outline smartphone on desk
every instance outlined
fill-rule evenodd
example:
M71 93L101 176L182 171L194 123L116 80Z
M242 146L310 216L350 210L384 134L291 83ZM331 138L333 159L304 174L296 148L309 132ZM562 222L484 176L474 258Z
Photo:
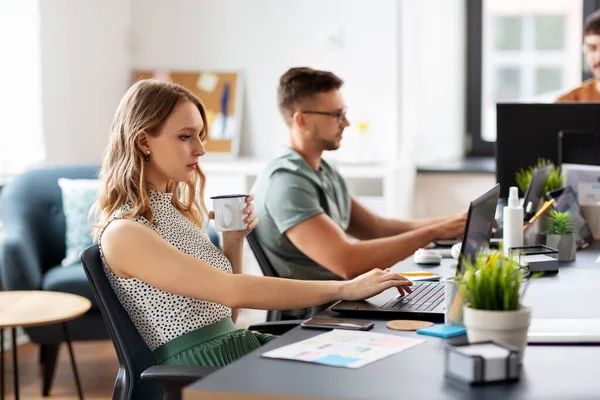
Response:
M311 318L300 323L303 328L320 329L337 329L356 330L360 330L364 331L372 329L375 323L367 321L343 320L339 319L319 318Z

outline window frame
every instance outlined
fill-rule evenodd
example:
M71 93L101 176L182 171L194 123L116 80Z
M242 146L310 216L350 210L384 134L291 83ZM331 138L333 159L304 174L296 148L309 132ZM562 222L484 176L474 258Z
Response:
M466 0L466 79L467 83L465 99L466 143L466 157L475 157L494 156L495 148L495 142L489 142L482 139L482 88L483 82L482 78L483 46L483 0ZM600 0L582 0L583 20L592 13L600 8ZM592 78L590 72L582 64L582 81Z

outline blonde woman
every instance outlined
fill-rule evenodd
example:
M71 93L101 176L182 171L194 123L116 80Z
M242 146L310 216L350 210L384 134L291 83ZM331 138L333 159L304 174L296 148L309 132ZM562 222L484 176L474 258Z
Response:
M236 328L234 322L237 308L268 309L290 309L314 306L340 299L353 300L364 299L391 287L397 287L401 293L410 292L411 282L396 273L377 269L349 281L301 281L246 275L242 275L242 250L244 238L259 222L253 211L253 195L247 196L246 221L248 228L244 231L224 232L222 252L212 244L202 226L205 216L213 218L202 203L205 179L198 161L205 152L203 142L207 135L205 110L199 99L183 87L174 84L142 79L134 84L124 96L115 114L109 143L102 164L100 175L103 185L96 208L98 229L95 234L100 246L105 272L117 296L148 346L161 364L222 366L259 347L273 337Z

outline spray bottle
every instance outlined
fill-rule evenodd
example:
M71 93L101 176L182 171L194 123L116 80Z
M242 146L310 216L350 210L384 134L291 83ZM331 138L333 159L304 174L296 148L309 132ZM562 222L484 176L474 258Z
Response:
M523 207L519 205L518 188L512 185L509 190L508 205L503 208L503 247L505 256L509 256L509 249L515 247L519 247L523 245L523 226L524 216Z

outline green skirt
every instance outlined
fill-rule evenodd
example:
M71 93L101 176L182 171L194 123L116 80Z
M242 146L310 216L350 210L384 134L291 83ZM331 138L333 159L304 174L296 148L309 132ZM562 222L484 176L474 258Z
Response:
M277 337L273 335L253 332L246 329L237 329L229 317L211 325L189 332L166 343L152 352L160 365L211 366L222 367L236 360L246 354L261 347L261 346Z

